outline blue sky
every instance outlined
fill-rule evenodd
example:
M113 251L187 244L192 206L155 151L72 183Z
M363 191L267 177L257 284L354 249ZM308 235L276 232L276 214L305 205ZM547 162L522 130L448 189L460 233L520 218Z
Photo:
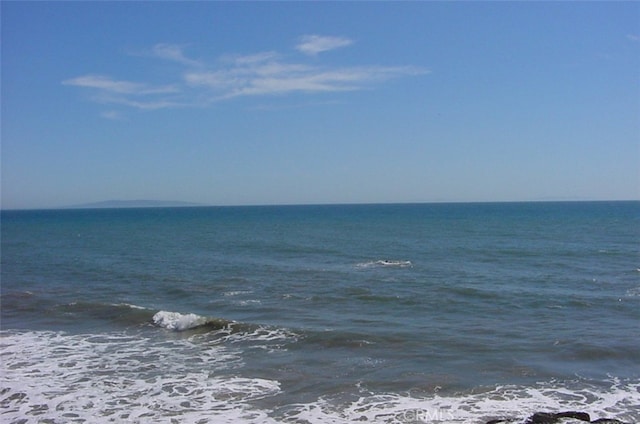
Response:
M44 208L107 200L155 199L188 201L214 205L393 202L640 199L640 3L634 2L302 2L252 3L196 2L2 2L2 208Z

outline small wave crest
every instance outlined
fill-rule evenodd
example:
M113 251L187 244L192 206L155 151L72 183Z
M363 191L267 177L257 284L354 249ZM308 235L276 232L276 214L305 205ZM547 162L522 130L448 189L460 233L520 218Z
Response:
M627 290L626 295L628 297L640 297L640 287L635 287Z
M184 331L204 327L219 329L222 329L233 322L219 318L215 318L202 316L191 313L183 314L177 312L159 311L154 315L152 319L155 325L169 330L178 331Z
M401 268L405 268L413 266L412 262L407 260L376 260L372 261L364 262L356 264L356 268L377 268L382 267Z

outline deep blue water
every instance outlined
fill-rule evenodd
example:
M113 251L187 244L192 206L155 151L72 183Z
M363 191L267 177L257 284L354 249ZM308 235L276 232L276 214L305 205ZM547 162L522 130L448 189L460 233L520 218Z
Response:
M2 384L0 414L10 422L50 419L96 422L351 422L475 422L540 410L582 409L593 414L640 422L640 202L515 203L288 206L2 211Z

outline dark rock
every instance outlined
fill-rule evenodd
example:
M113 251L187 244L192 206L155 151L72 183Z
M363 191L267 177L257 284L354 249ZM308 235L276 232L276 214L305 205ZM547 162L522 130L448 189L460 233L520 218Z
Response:
M539 412L532 415L523 423L526 424L559 424L559 420L563 418L571 418L593 424L630 424L616 419L600 418L593 421L588 413L572 411L565 411L567 412L553 413ZM513 422L513 419L494 419L487 422L486 424L497 424Z
M558 422L562 418L571 418L587 422L591 422L589 414L581 412L571 411L565 411L567 412L553 413L536 413L530 417L525 422L525 424L553 424Z
M555 413L535 413L526 420L524 424L553 424L557 422L558 418Z
M590 415L587 413L571 411L567 411L569 412L563 412L555 414L557 418L572 418L583 421L590 422L591 420Z

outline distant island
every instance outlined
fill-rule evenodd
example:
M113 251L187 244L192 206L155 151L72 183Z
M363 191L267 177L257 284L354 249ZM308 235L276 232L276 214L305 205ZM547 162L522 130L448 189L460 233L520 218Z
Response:
M67 206L68 209L83 209L106 208L136 208L159 207L187 207L206 206L206 205L197 203L177 201L146 200L108 200L106 201L94 202L90 203Z

